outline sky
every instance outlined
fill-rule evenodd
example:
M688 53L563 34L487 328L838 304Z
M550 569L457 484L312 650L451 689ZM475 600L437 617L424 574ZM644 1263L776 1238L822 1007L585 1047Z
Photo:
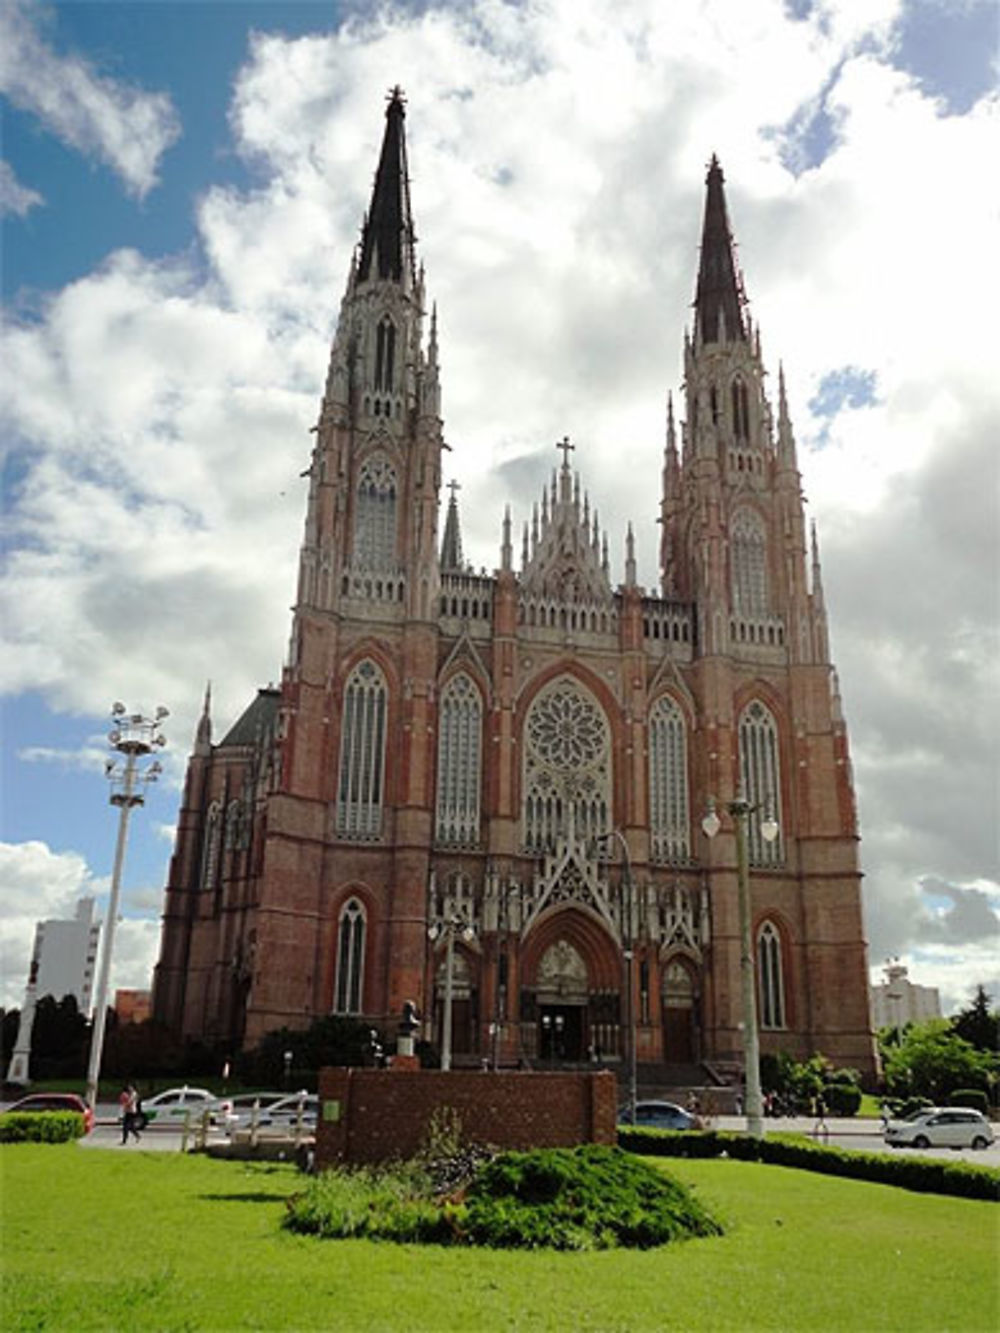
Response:
M519 533L568 433L579 472L612 542L612 579L623 580L625 525L635 523L640 583L655 591L658 496L667 391L680 398L684 328L690 323L707 160L718 153L751 308L773 387L783 363L809 515L817 523L834 653L848 723L861 818L865 913L873 981L895 956L953 1012L982 984L1000 996L998 840L998 517L997 11L993 0L466 0L449 3L58 3L0 0L2 287L0 429L4 452L4 549L1 576L3 772L0 842L0 1003L21 1003L36 920L70 915L81 894L107 901L117 822L104 777L110 704L168 709L163 773L131 820L111 985L148 986L184 768L208 680L218 738L262 685L281 678L305 508L307 468L336 314L374 173L388 88L403 85L417 243L439 319L447 477L459 481L464 553L477 567L496 568L504 503Z

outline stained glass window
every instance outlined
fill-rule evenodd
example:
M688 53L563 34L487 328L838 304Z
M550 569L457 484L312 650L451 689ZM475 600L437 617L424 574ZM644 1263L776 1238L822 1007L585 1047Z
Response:
M394 470L388 460L380 456L374 456L364 460L357 485L353 551L354 566L359 569L378 571L394 570L396 565L396 479Z
M480 693L469 676L463 673L450 680L442 693L439 712L436 817L436 836L439 842L473 846L479 841L480 812L482 707Z
M576 839L592 838L610 829L610 744L606 717L591 695L570 678L562 677L544 689L531 706L524 727L524 771L523 838L527 850L543 853L555 850L557 839L570 833L569 810L573 811Z
M361 1012L366 920L363 909L357 899L350 899L341 913L339 925L337 967L334 1012L342 1014L356 1014Z
M762 519L754 511L744 508L739 511L734 520L731 532L731 575L733 608L739 614L746 616L766 615L768 608L766 565L766 539Z
M758 932L757 947L758 987L761 1028L772 1029L785 1027L784 988L782 970L781 940L777 930L771 921L765 921Z
M651 849L654 860L670 862L687 861L690 855L690 832L688 798L686 730L681 710L673 700L665 696L658 699L651 710L649 728L649 772Z
M755 808L748 819L748 856L751 865L760 866L780 865L784 859L781 819L780 765L777 724L771 712L758 700L754 700L743 710L739 725L740 775L743 794ZM761 836L760 825L767 814L779 824L778 837L769 843Z
M359 664L350 677L345 688L342 726L339 786L336 821L337 833L348 838L373 839L381 835L386 728L387 690L381 673L372 661L366 660Z

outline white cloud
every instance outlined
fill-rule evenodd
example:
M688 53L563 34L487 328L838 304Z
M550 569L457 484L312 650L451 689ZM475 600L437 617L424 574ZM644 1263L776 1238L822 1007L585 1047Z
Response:
M42 31L46 12L31 0L6 0L0 11L0 90L16 106L37 116L48 130L68 146L113 168L130 192L142 199L156 183L159 159L181 134L177 115L167 94L146 92L99 73L79 57L58 55L46 41Z
M8 162L0 160L0 217L9 215L23 217L33 208L44 203L43 196L36 191L23 185L19 182L13 169Z
M779 0L741 6L561 0L515 7L483 0L459 9L360 21L329 37L256 37L234 90L231 117L236 149L255 165L256 188L208 190L197 214L208 271L119 251L6 335L6 418L25 476L14 496L14 550L0 591L11 639L5 688L40 688L56 706L99 712L108 697L141 695L172 707L171 738L180 751L194 730L204 679L214 679L214 714L226 726L281 665L304 503L302 481L336 311L378 150L382 90L400 81L411 95L408 128L413 201L430 296L439 304L448 472L462 482L463 545L475 564L496 565L503 501L511 500L516 528L528 515L565 432L579 445L575 461L609 531L613 569L620 578L625 521L636 521L642 582L656 583L656 502L666 389L679 390L682 335L693 292L706 158L717 150L726 170L730 211L770 371L784 358L806 492L820 524L826 588L859 785L872 956L917 946L925 876L960 886L998 878L988 819L996 758L996 440L1000 417L993 354L995 183L988 172L999 98L986 96L964 116L948 116L887 58L899 4L815 4L808 22L789 22ZM795 177L783 166L776 132L823 91L838 134L827 157ZM813 419L807 406L823 379L845 365L876 377L877 401Z
M37 922L50 919L67 920L75 917L76 901L88 895L97 898L97 918L104 919L109 885L106 880L94 877L84 858L74 851L55 852L45 843L35 840L22 843L0 843L0 1005L7 1008L22 1006ZM122 893L109 988L128 987L149 988L157 953L162 892L159 888L130 888Z

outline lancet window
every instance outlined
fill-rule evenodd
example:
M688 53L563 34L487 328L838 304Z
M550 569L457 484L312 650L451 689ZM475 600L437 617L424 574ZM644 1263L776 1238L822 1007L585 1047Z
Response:
M221 808L219 802L212 802L208 810L205 827L200 880L202 888L214 887L218 879L221 836Z
M748 509L741 509L735 517L731 531L731 574L733 607L736 612L745 616L758 616L767 614L768 606L766 567L766 539L763 522L757 513Z
M365 460L360 473L356 494L353 552L355 568L368 570L393 570L396 565L396 478L394 470L388 460L380 456L374 456Z
M778 1029L786 1027L781 942L779 933L772 922L766 920L760 927L757 937L757 969L761 1028Z
M350 899L342 910L339 922L334 1010L337 1014L356 1014L362 1011L362 996L366 925L365 913L360 903L355 899Z
M682 713L675 701L666 696L657 700L651 711L649 725L649 772L651 849L654 860L670 862L687 861L690 856L690 830L687 767L686 728Z
M378 325L376 331L376 349L374 387L377 391L393 392L394 357L396 331L395 326L389 317L385 316Z
M754 808L748 819L748 853L750 864L763 867L782 864L784 857L780 801L780 763L778 729L773 714L758 700L754 700L744 710L739 721L739 751L741 784L744 795ZM765 841L760 830L761 822L769 814L778 824L778 836L771 842Z
M468 675L461 672L450 680L442 693L440 701L437 770L436 837L440 843L474 846L479 841L480 816L482 705L480 693Z
M347 838L372 839L380 837L382 826L387 701L387 691L383 675L372 661L366 660L358 665L347 682L344 697L336 822L337 833Z
M734 435L737 440L744 441L749 440L749 411L747 387L744 381L738 378L732 383L731 390L732 414Z
M606 716L591 695L569 677L562 677L545 688L533 702L525 720L523 786L523 842L526 850L538 853L554 852L558 839L574 835L578 841L594 837L610 828L610 793L611 771L609 732Z

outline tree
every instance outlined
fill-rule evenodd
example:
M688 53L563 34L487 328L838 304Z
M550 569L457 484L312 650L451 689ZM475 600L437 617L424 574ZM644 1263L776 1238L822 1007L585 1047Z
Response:
M953 1090L959 1088L977 1088L988 1090L997 1060L956 1034L948 1020L937 1019L921 1024L910 1025L898 1046L886 1049L887 1058L885 1072L887 1086L890 1093L899 1097L924 1096L939 1104L946 1101Z
M984 987L980 984L970 1005L951 1018L950 1022L953 1032L978 1049L995 1055L1000 1049L1000 1011L990 1008L990 999Z

